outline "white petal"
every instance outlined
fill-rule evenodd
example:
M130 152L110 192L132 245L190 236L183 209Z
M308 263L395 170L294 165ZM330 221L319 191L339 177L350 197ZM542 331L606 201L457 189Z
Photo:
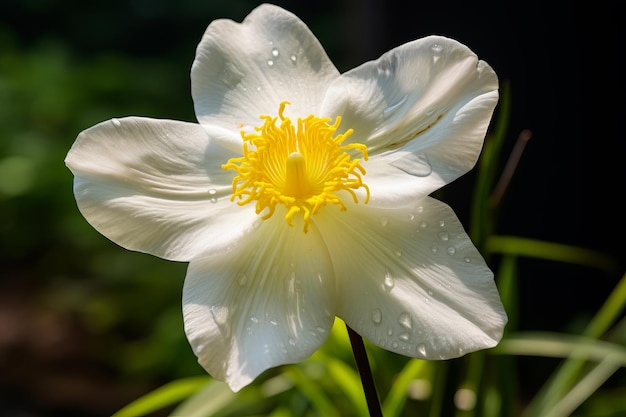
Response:
M201 365L215 378L226 381L235 392L248 384L265 369L283 364L299 362L313 353L325 340L333 323L335 285L326 248L314 227L305 235L300 226L289 227L282 216L277 213L229 250L213 252L191 262L183 290L183 308L186 334Z
M326 115L339 114L343 116L342 127L355 129L351 140L367 144L371 160L363 165L369 173L365 180L370 187L373 199L392 206L399 201L425 196L470 170L477 160L498 96L498 80L492 69L465 46L453 40L437 36L432 36L408 43L388 52L376 61L369 62L342 75L328 91L321 112Z
M104 122L82 132L67 155L65 162L74 175L74 191L79 209L92 226L111 240L128 249L144 252L172 260L187 261L199 253L227 244L238 237L255 220L254 207L241 207L229 200L232 190L232 172L223 170L220 165L237 155L223 148L208 137L204 129L196 124L165 120L132 117Z
M213 21L208 28L199 45L191 74L192 94L199 123L224 127L229 130L238 131L245 126L256 126L262 124L259 115L276 115L280 102L287 100L292 104L287 108L286 115L294 117L304 117L317 112L327 86L339 75L316 38L296 16L276 6L265 4L253 10L241 24L225 19Z
M494 346L500 339L507 319L491 272L463 229L449 206L428 197L411 209L381 210L351 204L346 213L325 210L317 222L329 248L335 270L337 286L337 315L362 336L381 347L408 356L427 359L442 359L458 357L469 352Z

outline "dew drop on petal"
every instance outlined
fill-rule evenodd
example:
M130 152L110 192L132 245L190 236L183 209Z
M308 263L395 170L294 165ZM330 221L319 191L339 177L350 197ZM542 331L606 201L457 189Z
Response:
M215 189L209 189L208 192L210 195L215 195L217 192L217 190Z
M442 52L443 48L443 46L439 44L434 44L431 48L433 52L438 53Z
M438 234L441 240L444 241L448 241L449 239L449 233L445 231L443 231Z
M392 348L397 349L399 345L398 342L394 341L393 341L391 345Z
M115 118L114 118L110 121L112 121L113 125L117 127L121 127L121 121Z
M429 224L425 221L421 221L419 224L419 227L423 229L427 227L428 225Z
M383 284L385 290L389 291L394 287L395 283L394 279L391 275L389 271L387 270L385 273Z
M390 336L394 335L393 334L393 329L392 327L388 327L387 331L387 335Z
M401 340L407 342L405 341L409 341L410 337L410 333L406 332L399 334L398 337Z
M296 341L292 338L290 338L289 341L288 341L291 346L295 346L296 345Z
M267 64L269 67L273 67L274 65L274 61L270 59L271 60L267 60Z
M276 320L272 319L271 318L270 323L271 325L276 326L278 325L278 322Z
M426 356L426 346L423 344L418 344L416 349L418 353L424 356Z
M278 57L279 55L279 50L275 47L274 47L271 52L273 57Z
M403 312L398 318L398 323L403 327L407 329L412 329L412 322L411 317L408 312Z
M465 257L464 260L466 263L470 263L471 261L472 260L468 257Z
M212 197L211 199L210 197L210 202L214 204L217 203L218 199L216 197Z
M439 221L439 225L440 227L444 227L445 226L445 222L446 221L443 220Z
M456 248L453 246L449 246L446 251L450 255L454 255L456 252Z
M251 322L255 323L255 324L259 322L258 318L256 316L252 316L249 318Z
M394 250L394 255L399 258L400 257L402 256L402 252L400 250L396 250L395 252Z
M383 110L383 117L386 119L390 117L394 114L400 109L401 109L403 105L406 101L407 100L407 96L405 96L397 102L387 107Z
M290 57L291 62L294 64L297 62L297 56L294 54L293 53Z
M409 220L413 221L415 219L415 215L411 213L409 213L408 218L409 216Z
M432 246L431 249L432 252L434 253L438 252L438 247L436 246Z
M376 324L380 324L382 320L382 313L380 309L374 309L371 314L371 318L374 323Z
M420 177L424 177L429 176L432 172L432 167L426 155L422 153L418 154L409 153L398 159L390 163L395 167L400 169L408 174Z
M382 218L381 216L380 222L381 226L385 227L386 225L387 227L388 221L388 217L384 216Z

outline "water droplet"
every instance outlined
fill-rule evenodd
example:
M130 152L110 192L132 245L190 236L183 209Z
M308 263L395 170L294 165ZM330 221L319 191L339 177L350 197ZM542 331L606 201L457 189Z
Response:
M262 87L261 86L257 86L256 89L259 93L262 89Z
M421 221L419 224L419 227L423 229L427 227L428 225L429 224L425 221Z
M292 338L290 338L289 341L288 341L291 346L295 346L296 345L296 341Z
M449 246L446 251L450 255L454 255L456 252L456 248L453 246Z
M390 336L394 335L393 334L393 329L392 327L388 327L387 331L387 335Z
M232 88L236 86L240 82L243 77L243 73L233 64L229 62L226 62L223 67L222 71L220 75L220 79L228 86Z
M388 217L383 216L382 218L381 216L380 222L381 226L385 227L386 225L387 227L388 221Z
M121 121L115 118L114 118L110 121L112 121L113 125L117 127L121 127Z
M228 323L229 317L229 311L227 307L221 306L212 306L210 311L215 321L218 325L222 326Z
M436 246L432 246L431 249L432 252L435 253L438 251L438 247Z
M394 341L393 341L391 345L392 348L397 349L399 345L398 342Z
M249 320L254 323L255 323L255 324L259 322L258 318L255 316L250 316Z
M270 67L273 67L274 65L274 61L270 59L270 60L267 61L267 65Z
M399 258L400 257L402 256L402 252L400 250L396 250L395 252L394 250L394 255Z
M293 54L290 57L291 62L294 64L295 64L297 60L297 56Z
M211 199L210 197L210 202L215 204L216 202L217 204L218 199L216 197L212 197Z
M421 153L419 154L408 153L402 157L392 162L391 165L395 167L400 169L408 174L420 177L426 177L432 173L432 167L426 155Z
M383 284L385 290L389 291L394 287L395 283L394 279L391 275L389 271L387 270L385 273Z
M422 343L420 344L418 344L416 348L418 353L424 356L426 356L426 346Z
M472 260L468 257L465 257L464 260L466 263L470 263L471 261Z
M398 338L401 340L406 342L409 341L410 337L410 333L406 332L398 335Z
M376 324L380 324L382 320L382 313L380 309L374 309L371 314L371 318L374 323Z
M208 191L210 195L215 195L217 192L217 190L215 189L209 189Z
M273 57L278 57L279 55L279 50L275 47L274 47L271 52Z
M433 52L438 53L439 53L443 50L443 46L439 44L434 44L431 48Z
M398 321L400 325L407 329L412 329L412 320L410 315L406 312L404 312L398 317Z
M326 329L320 326L317 326L316 328L319 334L324 334L326 333Z
M439 221L439 225L440 227L444 227L445 226L445 222L446 221L443 220Z
M385 119L388 118L398 111L406 101L407 100L407 96L405 96L397 102L389 106L383 110L383 116Z
M415 215L411 213L409 213L408 218L409 216L409 220L413 221L415 219Z
M449 240L449 236L448 232L444 231L443 231L439 233L439 236L442 241L447 241Z
M270 324L274 326L277 326L278 324L279 323L275 320L274 319L270 320Z

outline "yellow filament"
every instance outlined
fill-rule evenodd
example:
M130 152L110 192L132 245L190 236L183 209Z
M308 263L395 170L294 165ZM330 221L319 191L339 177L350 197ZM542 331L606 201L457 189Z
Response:
M242 131L243 145L243 157L231 158L222 168L226 170L231 169L237 173L232 182L233 190L231 201L238 199L237 204L244 205L256 200L256 214L266 211L261 218L267 219L273 215L278 204L286 207L285 221L293 227L293 216L302 212L304 223L303 231L307 233L311 220L311 216L316 214L327 204L335 204L343 211L348 210L337 193L346 190L358 204L356 190L362 187L366 190L365 203L369 200L369 188L361 181L366 172L358 159L352 159L348 151L353 149L361 153L363 159L367 161L367 150L365 145L357 143L342 145L346 138L353 133L352 129L333 137L341 121L339 115L331 125L331 118L321 118L311 115L303 119L297 118L297 129L283 113L288 102L284 101L279 106L278 117L262 116L263 125L255 128L256 133L246 133Z

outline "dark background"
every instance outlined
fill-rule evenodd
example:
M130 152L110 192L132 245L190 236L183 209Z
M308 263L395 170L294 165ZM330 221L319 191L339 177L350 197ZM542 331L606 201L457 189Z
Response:
M157 384L176 376L201 373L193 360L175 360L173 352L191 356L183 339L163 329L180 326L179 299L185 265L158 263L143 255L125 253L87 226L75 207L71 191L72 178L61 162L79 131L108 118L130 114L195 121L189 89L189 71L198 42L211 19L226 17L240 22L258 3L249 1L148 0L92 2L40 0L8 1L0 3L0 157L17 153L38 158L30 172L32 179L26 191L0 196L0 369L0 415L38 415L45 408L98 415L94 410L114 410ZM622 125L626 116L624 72L624 18L617 1L573 2L403 2L396 0L306 1L277 1L307 23L342 72L403 43L430 34L446 35L465 43L496 70L502 82L511 83L512 111L502 162L524 128L534 133L504 199L498 233L539 239L593 249L612 257L618 266L613 272L525 258L520 263L520 329L566 331L579 319L592 315L606 298L626 267L624 205L626 185L624 170L625 138ZM443 195L468 226L474 171L444 189ZM157 340L162 350L153 353L153 361L144 358L142 339ZM168 314L160 314L158 324L144 325L164 305L172 306ZM134 296L144 294L149 287L150 305L139 304ZM136 344L119 352L111 348L129 340ZM128 377L119 382L120 368Z

